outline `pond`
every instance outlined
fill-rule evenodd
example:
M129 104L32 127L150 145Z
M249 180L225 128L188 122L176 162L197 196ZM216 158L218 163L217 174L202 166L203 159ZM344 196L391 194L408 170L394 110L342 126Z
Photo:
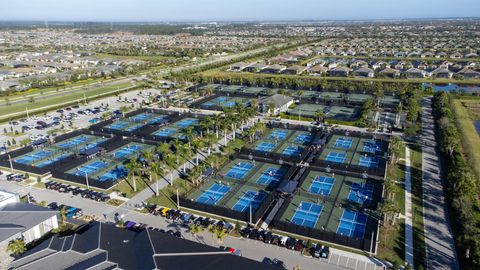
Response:
M480 120L476 120L475 122L474 120L474 124L478 134L480 135Z
M452 83L444 84L423 83L422 84L422 88L431 87L432 87L434 91L459 91L463 90L468 93L480 93L480 85L465 85Z

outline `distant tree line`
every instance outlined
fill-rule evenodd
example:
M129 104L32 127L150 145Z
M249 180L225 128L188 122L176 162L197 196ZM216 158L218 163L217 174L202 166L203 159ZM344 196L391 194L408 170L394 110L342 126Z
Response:
M452 223L455 227L453 230L455 233L458 257L462 269L480 269L480 204L478 198L479 185L471 169L462 153L462 147L459 132L455 124L454 115L451 109L451 95L445 92L438 92L434 94L433 105L433 109L440 148L443 159L444 177L446 185L446 189L451 209Z

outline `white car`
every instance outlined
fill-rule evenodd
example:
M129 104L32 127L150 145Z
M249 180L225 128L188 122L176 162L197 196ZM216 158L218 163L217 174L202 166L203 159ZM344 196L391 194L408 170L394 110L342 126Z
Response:
M28 138L30 138L30 140L34 141L38 139L38 136L34 135L32 135Z
M46 115L44 118L44 120L48 120L52 119L52 116L50 115Z

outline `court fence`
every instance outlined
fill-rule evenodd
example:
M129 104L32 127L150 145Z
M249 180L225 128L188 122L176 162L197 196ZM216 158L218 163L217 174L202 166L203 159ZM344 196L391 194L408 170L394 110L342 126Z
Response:
M270 193L260 205L258 208L252 211L252 215L250 217L250 212L248 208L246 212L241 212L235 211L229 208L217 205L209 205L197 202L195 200L182 197L179 198L180 208L187 208L220 216L249 223L251 218L253 224L257 223L265 213L275 199L274 194ZM176 196L172 196L171 200L176 201Z
M374 219L369 217L367 221L365 234L365 238L361 239L338 234L335 232L301 226L282 220L282 217L291 203L291 198L287 198L275 217L271 224L272 227L278 230L323 241L345 246L368 252L376 253L376 237L378 233L377 228L377 223Z

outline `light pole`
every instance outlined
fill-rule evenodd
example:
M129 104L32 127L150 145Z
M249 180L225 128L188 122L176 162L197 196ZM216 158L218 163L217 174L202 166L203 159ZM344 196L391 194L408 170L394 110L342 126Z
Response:
M87 189L90 189L89 185L88 174L86 171L85 175L86 181Z
M10 153L8 156L9 157L9 161L12 174L14 172L13 165Z

